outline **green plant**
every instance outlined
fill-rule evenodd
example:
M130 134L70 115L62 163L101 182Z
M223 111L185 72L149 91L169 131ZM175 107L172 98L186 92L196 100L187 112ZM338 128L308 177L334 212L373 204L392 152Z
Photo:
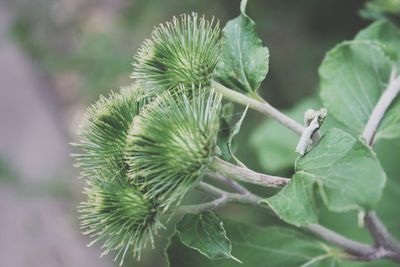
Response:
M168 250L172 265L180 261L170 252L178 246L177 240L206 256L191 264L201 266L313 266L356 266L358 262L369 262L385 259L378 264L400 263L400 244L388 230L375 211L382 198L387 176L373 148L378 141L387 139L393 142L400 137L400 100L397 96L400 90L400 30L388 21L377 21L359 33L354 40L341 43L328 52L320 68L320 92L323 108L317 110L311 109L321 105L318 99L303 103L299 108L304 120L303 124L279 111L258 95L257 91L268 72L269 51L257 36L255 23L245 12L247 1L241 0L240 16L228 22L220 34L218 23L209 22L195 14L182 16L155 29L151 40L147 40L136 56L133 71L134 85L99 101L89 109L81 129L82 141L76 145L84 150L78 157L77 165L83 168L82 176L87 179L87 201L82 204L82 225L94 238L94 242L104 240L104 253L117 249L121 262L130 246L137 257L143 247L171 217L181 217ZM299 155L296 160L287 151L277 166L295 165L293 177L287 178L256 172L246 167L234 154L232 143L245 117L248 108L266 115L295 133L270 146L257 146L269 133L272 127L259 126L251 142L264 162L275 154L262 150L297 151ZM211 211L230 203L238 203L261 207L260 211L279 218L283 222L276 226L256 227L219 218ZM358 218L360 228L364 227L373 239L373 244L350 239L320 224L326 212L334 213L339 221L343 213ZM214 199L208 202L185 205L184 198L190 190L197 190ZM229 102L233 102L246 107L240 120L232 126L227 118L232 111ZM267 197L256 195L240 182L269 188ZM228 103L222 107L223 98Z

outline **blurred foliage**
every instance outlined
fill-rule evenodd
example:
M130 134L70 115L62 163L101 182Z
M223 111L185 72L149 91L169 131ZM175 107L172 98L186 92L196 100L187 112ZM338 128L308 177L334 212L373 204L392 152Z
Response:
M17 176L14 170L12 168L11 170L11 165L4 159L0 157L0 182L16 182L17 180Z
M40 0L36 1L16 0L12 5L19 15L14 20L12 33L21 46L38 62L42 70L54 80L60 79L67 74L77 79L76 88L66 89L81 92L91 101L99 94L107 92L111 89L130 83L131 63L133 56L143 39L149 37L153 26L181 13L194 11L221 19L221 24L238 14L239 1L183 1L175 0L165 2L158 0L139 0L135 1L121 0L110 1L72 0ZM312 93L317 77L315 70L326 50L337 41L350 36L364 23L356 16L357 9L363 4L361 0L354 1L304 0L295 2L272 0L267 2L255 0L250 3L248 10L258 23L258 30L271 52L271 69L267 83L269 90L261 89L261 94L266 94L276 102L288 106L303 95ZM341 21L337 21L333 13L341 13Z
M392 20L395 22L400 23L400 0L368 0L363 8L364 9L360 10L360 15L365 18L374 20L387 18Z

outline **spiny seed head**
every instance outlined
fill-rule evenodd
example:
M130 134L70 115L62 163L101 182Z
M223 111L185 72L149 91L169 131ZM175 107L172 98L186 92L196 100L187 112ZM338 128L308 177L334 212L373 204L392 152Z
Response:
M118 93L112 92L108 98L101 96L96 103L89 107L80 126L79 134L82 138L81 142L74 145L82 149L83 153L74 155L77 160L76 166L83 169L83 176L90 176L92 171L103 169L107 169L111 167L116 167L118 172L125 168L124 159L124 150L127 133L134 117L139 114L140 109L147 103L143 90L133 86L124 88Z
M172 21L161 24L154 29L151 39L146 40L136 55L134 61L134 70L131 77L150 94L156 94L162 91L176 89L178 85L183 85L190 88L192 85L199 86L208 86L211 76L216 65L222 48L220 35L219 22L214 23L214 19L207 21L204 16L199 18L197 13L191 15L182 14L179 19L174 17Z
M102 244L103 251L102 255L109 253L111 251L116 251L116 255L115 260L120 259L120 264L122 264L128 250L132 249L134 256L139 258L141 250L150 242L153 246L153 237L162 226L158 218L158 207L155 201L144 198L143 194L127 182L127 178L120 175L111 180L104 179L108 172L102 172L87 181L87 186L84 191L88 199L77 208L81 214L81 227L85 234L89 235L94 240L89 245L98 242L104 243Z
M146 190L146 196L152 198L158 198L164 207L168 208L173 202L179 202L187 192L203 175L205 170L215 154L216 140L219 128L219 113L221 102L221 96L210 89L199 89L188 91L181 88L174 92L165 92L142 110L141 114L134 118L134 122L127 139L126 157L130 170L129 177L136 182L141 181Z

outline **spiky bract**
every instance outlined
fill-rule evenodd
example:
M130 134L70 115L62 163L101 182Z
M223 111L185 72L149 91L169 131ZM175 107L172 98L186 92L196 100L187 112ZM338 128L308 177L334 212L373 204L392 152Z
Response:
M103 171L87 181L87 186L84 191L87 196L87 200L81 204L78 209L81 214L81 226L85 234L89 235L93 240L91 244L98 242L102 242L103 254L107 254L111 251L116 251L117 253L115 260L119 258L121 265L129 249L132 249L134 256L139 257L142 249L149 241L153 246L153 237L161 226L158 217L158 209L155 201L144 198L143 194L133 187L127 182L127 178L120 175L115 177L112 181L106 179L107 173Z
M118 173L124 170L126 164L124 162L124 149L126 141L126 136L133 119L147 102L141 89L134 87L127 87L121 89L119 93L112 92L108 98L101 96L99 100L88 109L81 125L79 134L82 138L81 142L73 145L80 147L84 153L74 155L77 159L77 166L83 168L83 176L90 176L93 171L116 167L114 173Z
M134 70L132 76L141 87L145 88L146 92L150 94L156 94L162 91L177 88L178 85L183 85L187 87L196 86L206 86L208 85L222 49L220 35L219 22L214 23L214 19L207 21L204 16L199 18L197 14L190 15L182 14L178 20L175 16L171 22L167 22L156 27L152 34L152 38L145 41L135 57L134 64Z
M186 193L203 175L205 170L215 154L216 148L216 140L219 128L219 111L221 103L221 96L210 89L197 89L189 92L181 88L173 93L167 92L157 98L142 110L140 116L135 117L134 122L127 139L126 159L130 168L129 177L137 182L141 182L146 188L146 196L153 198L158 198L164 207L168 208L171 203L180 201Z

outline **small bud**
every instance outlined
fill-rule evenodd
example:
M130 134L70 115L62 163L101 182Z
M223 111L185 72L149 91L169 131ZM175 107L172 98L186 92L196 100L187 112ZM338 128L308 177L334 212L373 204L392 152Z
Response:
M203 17L198 18L198 14L194 13L191 15L182 14L179 19L174 17L172 21L161 24L154 29L151 39L146 40L135 57L134 64L134 70L131 77L135 79L138 84L146 90L146 93L153 95L163 91L177 88L180 84L189 88L193 85L196 87L209 85L212 73L217 63L222 48L220 35L219 22L214 23L214 19L208 21Z
M74 155L77 159L76 167L80 167L84 170L82 174L85 176L90 176L92 171L116 167L115 172L119 172L125 168L124 157L124 150L127 134L133 119L139 112L139 111L147 102L143 95L143 91L133 87L122 88L119 93L112 93L108 98L101 96L99 100L88 109L80 126L80 130L79 134L82 138L81 142L74 145L82 149L83 153Z
M173 93L167 92L157 98L142 110L141 114L134 119L134 125L129 133L126 153L126 157L130 170L129 177L135 181L141 181L146 190L146 196L159 199L167 209L171 203L180 201L189 189L201 179L208 165L216 152L216 140L219 129L219 112L221 104L221 96L208 89L197 89L190 92L186 91L181 88Z
M132 249L134 256L139 258L141 250L150 242L153 246L153 237L162 226L158 218L158 207L155 201L144 198L143 194L127 182L127 178L119 175L112 180L109 180L105 177L108 173L104 171L89 179L85 191L88 199L77 208L81 215L81 227L85 234L89 235L93 240L90 245L97 242L102 242L103 255L107 254L111 251L117 251L115 260L120 259L121 266L128 250Z

